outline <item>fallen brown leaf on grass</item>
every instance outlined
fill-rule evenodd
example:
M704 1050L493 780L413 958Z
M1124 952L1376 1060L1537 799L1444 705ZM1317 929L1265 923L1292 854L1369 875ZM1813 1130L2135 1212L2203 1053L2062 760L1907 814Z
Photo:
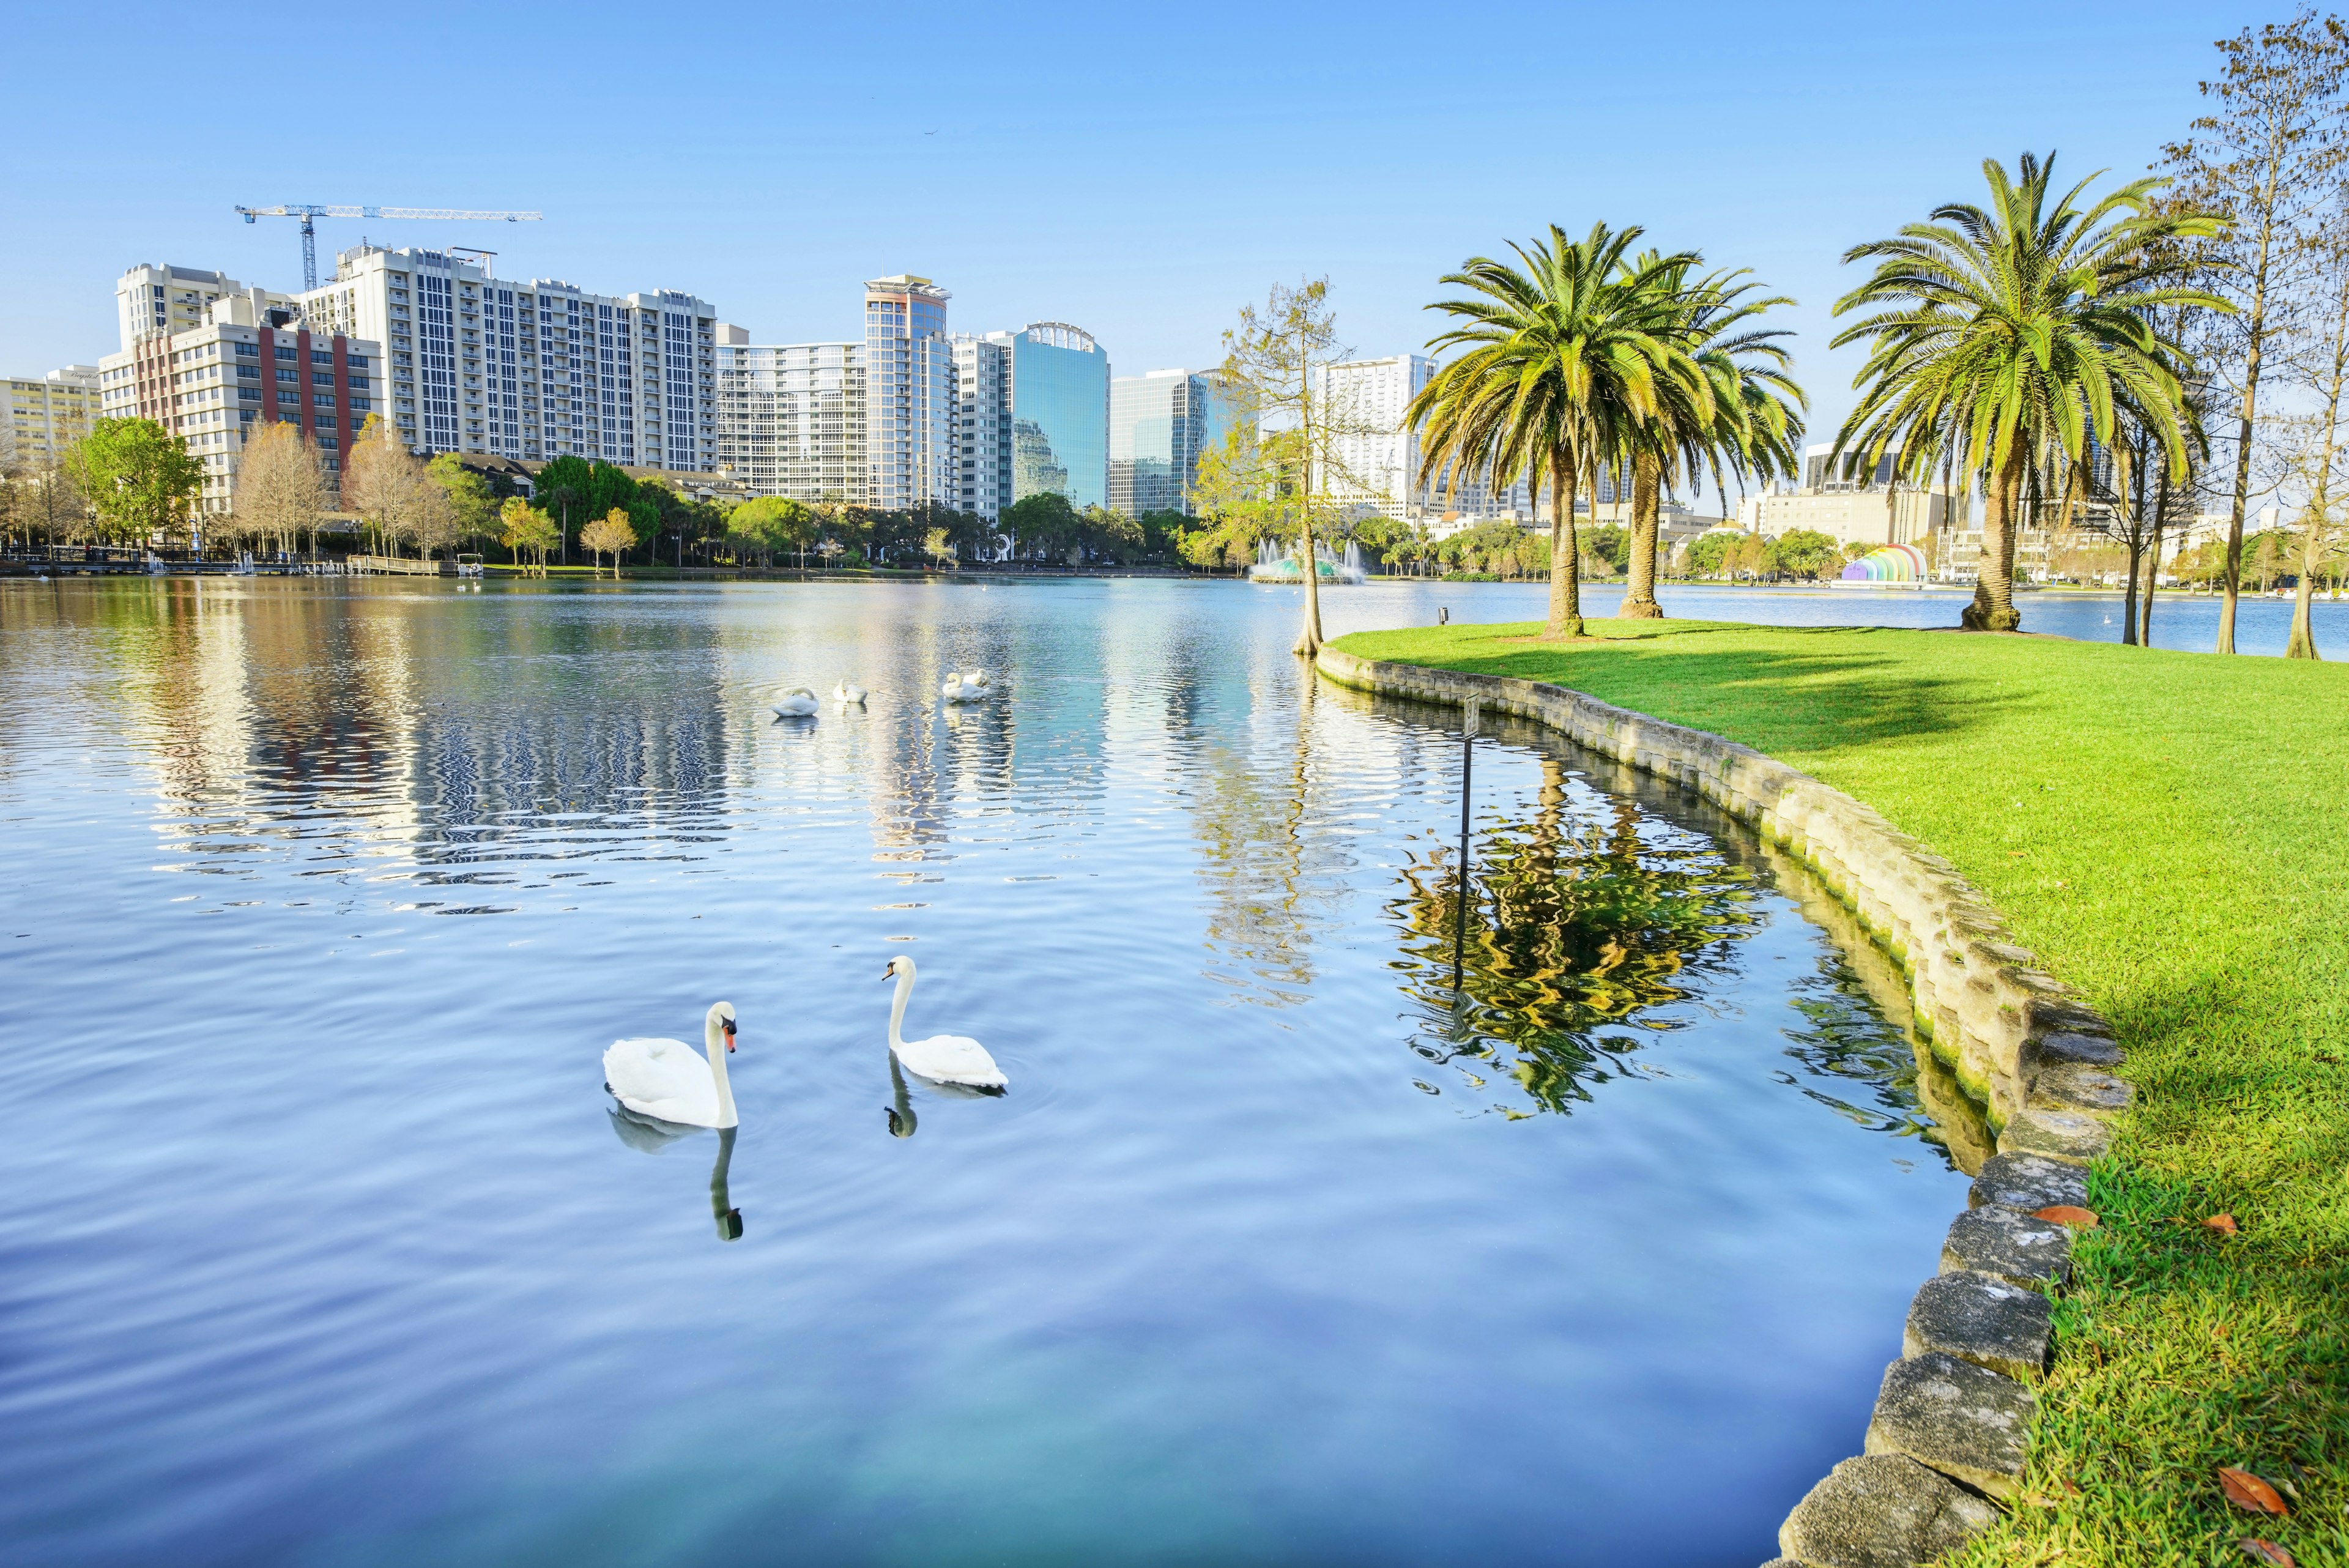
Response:
M2239 1549L2247 1556L2257 1562L2273 1565L2273 1568L2297 1568L2295 1560L2291 1552L2281 1545L2258 1538L2243 1538L2237 1542Z
M2057 1204L2044 1207L2034 1211L2033 1217L2071 1227L2083 1229L2096 1228L2101 1222L2095 1211L2075 1205Z
M2284 1516L2289 1512L2280 1494L2267 1481L2250 1472L2235 1468L2222 1468L2218 1472L2222 1490L2230 1502L2246 1511Z
M2074 1496L2082 1495L2083 1490L2076 1482L2067 1478L2059 1478L2057 1482L2065 1491Z
M2206 1227L2225 1234L2231 1235L2237 1233L2238 1228L2236 1222L2230 1213L2223 1213L2205 1219L2203 1223Z

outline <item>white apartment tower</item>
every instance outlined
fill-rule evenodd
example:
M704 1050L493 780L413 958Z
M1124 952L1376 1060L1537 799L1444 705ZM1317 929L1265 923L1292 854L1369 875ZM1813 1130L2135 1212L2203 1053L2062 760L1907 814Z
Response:
M691 472L713 472L717 464L715 313L697 296L664 290L606 297L557 280L499 281L486 265L450 253L364 245L338 254L335 281L295 297L304 317L323 328L381 341L388 353L390 418L406 444L422 452L459 452L533 460L574 455L621 464Z
M867 482L865 381L863 345L850 342L757 347L741 327L719 324L717 334L717 465L753 494L781 496L813 504L830 501L863 504Z
M946 327L948 293L926 277L900 275L869 281L865 285L864 349L866 429L866 504L881 510L903 510L930 502L951 506L959 502L959 488L953 479L958 412L957 379Z
M225 296L243 295L254 298L263 307L294 308L293 296L249 287L222 272L156 264L140 264L127 270L116 284L120 351L129 352L141 338L170 335L206 325L208 306Z
M1013 452L1010 355L1009 345L999 337L957 336L950 339L957 390L954 505L994 523L1012 502Z

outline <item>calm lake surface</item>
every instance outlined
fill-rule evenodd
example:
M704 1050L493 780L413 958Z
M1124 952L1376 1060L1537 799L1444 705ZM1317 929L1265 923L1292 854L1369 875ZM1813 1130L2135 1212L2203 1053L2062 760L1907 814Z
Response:
M13 1564L1737 1564L1768 1557L1784 1511L1859 1438L1909 1298L1963 1198L1879 972L1839 954L1815 889L1708 809L1519 728L1478 742L1467 999L1451 993L1460 747L1448 712L1373 703L1300 673L1289 592L1205 583L563 587L260 580L0 586L0 936L11 1130L0 1146L0 1558ZM598 1055L616 1035L686 1037L719 997L738 1007L740 1134L661 1138L611 1114ZM1011 1077L1004 1099L954 1099L892 1081L884 963L902 952L921 965L906 1032L975 1034ZM1333 591L1330 628L1427 622L1459 587ZM767 695L850 677L873 690L864 710L777 722ZM944 671L979 664L1004 691L984 708L941 709Z

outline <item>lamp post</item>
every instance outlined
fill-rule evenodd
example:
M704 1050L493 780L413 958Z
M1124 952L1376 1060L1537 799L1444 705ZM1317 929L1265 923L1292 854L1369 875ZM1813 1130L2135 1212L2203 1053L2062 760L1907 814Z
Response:
M1469 845L1473 766L1473 742L1479 728L1480 700L1472 696L1463 701L1463 766L1459 862L1459 889L1456 909L1453 987L1456 996L1462 989L1464 951L1464 937L1468 902L1471 896Z

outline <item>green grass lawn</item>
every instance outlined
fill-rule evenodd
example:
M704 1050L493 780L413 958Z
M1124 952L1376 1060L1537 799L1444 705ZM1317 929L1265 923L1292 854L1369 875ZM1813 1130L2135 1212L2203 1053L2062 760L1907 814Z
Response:
M2059 1352L2044 1383L2027 1503L1961 1560L1968 1563L2249 1563L2236 1542L2253 1535L2285 1545L2303 1568L2349 1566L2349 668L2037 639L1899 630L1598 621L1590 642L1542 646L1530 625L1358 633L1339 645L1359 655L1545 680L1752 745L1853 794L1948 857L2007 917L2015 936L2114 1023L2139 1096L2092 1189L2105 1226L2080 1238L2075 1282L2058 1307ZM2286 1488L2292 1518L2261 1521L2227 1504L2214 1471L2240 1466ZM2224 1212L2239 1224L2230 1237L2200 1223Z

